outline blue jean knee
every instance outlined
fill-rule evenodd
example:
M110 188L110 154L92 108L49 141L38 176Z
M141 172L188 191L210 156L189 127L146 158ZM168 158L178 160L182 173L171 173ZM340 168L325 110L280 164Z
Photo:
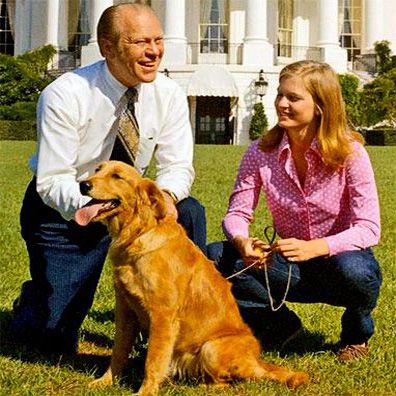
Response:
M53 352L72 352L76 350L79 329L92 303L96 288L107 253L110 241L106 228L101 223L93 224L85 228L78 226L75 222L64 220L58 212L44 204L36 191L34 179L27 190L21 211L21 231L29 253L31 279L23 284L20 296L14 303L14 316L11 322L11 330L17 338Z
M347 307L360 306L364 306L368 309L374 309L379 295L380 288L382 281L382 277L379 265L370 248L365 250L344 252L332 257L330 260L338 277L342 281L344 288L343 292L346 296L343 305Z
M290 268L291 274L289 289L285 300L292 302L307 303L325 303L331 305L346 307L342 320L341 343L346 344L358 344L366 341L374 334L374 324L371 314L376 305L382 280L379 265L370 249L356 251L344 252L331 257L321 257L290 266L289 262L280 254L274 254L268 270L268 274L272 296L278 303L284 295L288 282L288 273ZM247 318L249 310L254 315L268 316L269 308L269 295L263 270L250 269L244 272L231 280L233 293L236 298L242 314ZM217 242L208 245L208 257L216 261L219 271L226 277L244 267L239 255L229 242ZM285 316L290 316L285 305L282 309ZM272 320L276 320L281 315L271 315ZM254 318L250 321L254 324Z
M381 269L370 248L360 251L345 252L331 258L337 274L342 280L340 286L343 291L343 295L341 303L346 309L342 316L341 344L360 344L367 341L374 333L374 321L372 317L372 312L376 306L382 281Z
M182 225L190 239L206 254L206 220L205 209L203 205L196 199L192 197L188 197L176 203L176 208L178 212L178 222Z

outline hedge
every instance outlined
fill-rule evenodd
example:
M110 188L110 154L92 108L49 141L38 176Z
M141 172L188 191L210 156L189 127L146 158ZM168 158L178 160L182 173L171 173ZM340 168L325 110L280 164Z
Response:
M36 140L36 125L34 121L10 121L0 120L0 140ZM368 145L396 146L396 129L383 129L369 130L363 130L361 131Z
M32 121L36 120L36 112L37 102L17 102L10 105L0 106L0 120L24 121Z
M391 146L395 146L396 144L396 129L376 129L372 130L368 130L364 131L364 135L366 142L368 145Z
M0 120L0 140L37 140L36 133L36 125L34 121L18 121Z

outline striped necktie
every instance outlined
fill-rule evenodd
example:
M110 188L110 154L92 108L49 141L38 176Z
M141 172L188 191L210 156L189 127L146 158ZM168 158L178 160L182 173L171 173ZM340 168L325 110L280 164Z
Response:
M119 118L117 134L110 160L115 160L122 161L131 165L134 165L139 144L139 127L135 115L134 106L139 94L135 88L129 88L124 95L126 99L127 103Z

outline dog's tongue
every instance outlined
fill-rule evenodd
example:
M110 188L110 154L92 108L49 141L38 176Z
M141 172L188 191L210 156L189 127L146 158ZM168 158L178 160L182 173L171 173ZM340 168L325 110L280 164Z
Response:
M90 222L98 213L105 205L105 203L96 203L93 201L91 201L83 207L77 210L75 214L75 221L81 226L85 226L89 224Z

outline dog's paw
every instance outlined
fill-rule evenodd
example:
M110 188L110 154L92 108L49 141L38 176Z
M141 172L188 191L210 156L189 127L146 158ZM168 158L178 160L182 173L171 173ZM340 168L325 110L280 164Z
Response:
M135 395L140 396L154 396L158 394L159 387L156 385L152 385L150 386L146 385L142 385L139 390Z
M113 382L111 377L105 375L89 383L88 386L89 388L94 389L102 388L107 386L112 385Z
M308 382L309 380L309 376L307 373L303 372L296 372L291 376L289 377L287 381L287 385L290 389L294 389Z

